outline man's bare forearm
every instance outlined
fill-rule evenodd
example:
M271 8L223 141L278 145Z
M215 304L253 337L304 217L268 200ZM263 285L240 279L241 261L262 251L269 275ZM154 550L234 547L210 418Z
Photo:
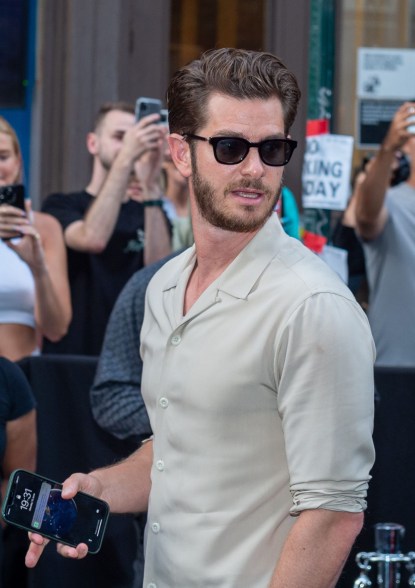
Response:
M334 588L352 546L363 524L363 513L356 513L336 512L322 509L302 512L298 518L288 536L279 560L268 588L303 588L306 584L308 588Z
M131 173L132 165L128 159L118 157L114 163L102 187L83 220L72 224L68 228L65 232L65 239L68 246L76 250L98 253L103 251L112 235L119 215L121 205L126 196L126 192Z
M392 164L395 158L395 151L386 147L381 147L379 151L369 165L365 177L356 190L355 195L356 202L355 207L356 219L358 227L364 230L365 226L375 223L379 218L382 212L387 191L390 185Z
M384 205L386 193L390 185L392 173L392 166L398 150L410 139L411 135L408 131L409 118L415 103L406 102L396 112L380 148L375 157L367 166L366 176L356 193L356 220L358 232L366 239L372 239L380 234L387 220L387 211Z
M142 445L142 447L125 460L113 466L93 471L91 475L99 479L103 488L103 492L101 498L109 503L111 512L118 513L124 513L145 512L148 507L148 502L151 486L151 481L150 476L153 458L153 444L151 440Z

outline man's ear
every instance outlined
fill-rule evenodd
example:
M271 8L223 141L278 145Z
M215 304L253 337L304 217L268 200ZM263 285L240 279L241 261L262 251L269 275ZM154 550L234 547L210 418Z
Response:
M92 132L88 132L86 139L86 144L88 152L92 155L96 155L98 151L98 145L99 139L96 133Z
M191 176L192 172L191 158L190 149L188 142L180 135L176 133L171 133L167 138L169 146L172 159L177 168L182 175L187 178Z

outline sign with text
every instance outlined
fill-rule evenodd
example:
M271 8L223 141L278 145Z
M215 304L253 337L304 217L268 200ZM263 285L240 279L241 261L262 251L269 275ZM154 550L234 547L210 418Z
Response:
M394 115L402 103L402 100L380 100L360 99L358 109L358 145L362 148L378 147L382 142L386 134Z
M415 49L393 49L371 48L358 48L357 86L357 94L359 98L388 100L393 99L398 99L402 101L411 100L415 97Z
M396 111L405 100L415 100L415 49L407 49L359 48L357 63L357 126L358 146L362 148L377 147L382 142Z
M304 157L302 177L302 202L304 208L318 208L332 210L345 210L350 193L350 178L352 162L353 144L353 136L324 134L306 137L306 149Z

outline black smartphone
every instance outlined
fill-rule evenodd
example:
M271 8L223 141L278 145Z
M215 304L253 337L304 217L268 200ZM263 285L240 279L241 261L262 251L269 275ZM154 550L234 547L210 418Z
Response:
M61 495L62 484L26 470L19 469L13 472L10 478L5 499L2 506L2 516L7 523L29 531L38 533L50 539L73 546L83 543L87 545L90 553L97 553L101 547L109 515L109 505L104 501L82 492L77 493L73 499L63 499Z
M8 204L19 208L25 211L25 189L23 185L19 184L13 185L0 186L0 205L4 204Z
M140 121L144 117L151 114L160 114L162 109L162 104L161 100L153 98L141 97L136 100L135 112L136 122Z

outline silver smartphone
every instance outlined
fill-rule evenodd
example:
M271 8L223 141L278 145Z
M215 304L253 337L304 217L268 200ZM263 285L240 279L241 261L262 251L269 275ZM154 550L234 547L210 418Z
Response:
M139 121L144 117L153 114L160 114L162 109L162 104L161 100L153 98L143 97L137 98L135 109L135 117L137 122Z
M5 499L2 506L2 516L7 523L29 531L38 533L48 538L74 547L81 543L85 543L88 547L89 553L97 553L101 547L109 515L109 507L106 502L83 492L78 492L73 499L63 499L61 495L62 485L52 480L25 470L20 469L13 472L10 478Z

